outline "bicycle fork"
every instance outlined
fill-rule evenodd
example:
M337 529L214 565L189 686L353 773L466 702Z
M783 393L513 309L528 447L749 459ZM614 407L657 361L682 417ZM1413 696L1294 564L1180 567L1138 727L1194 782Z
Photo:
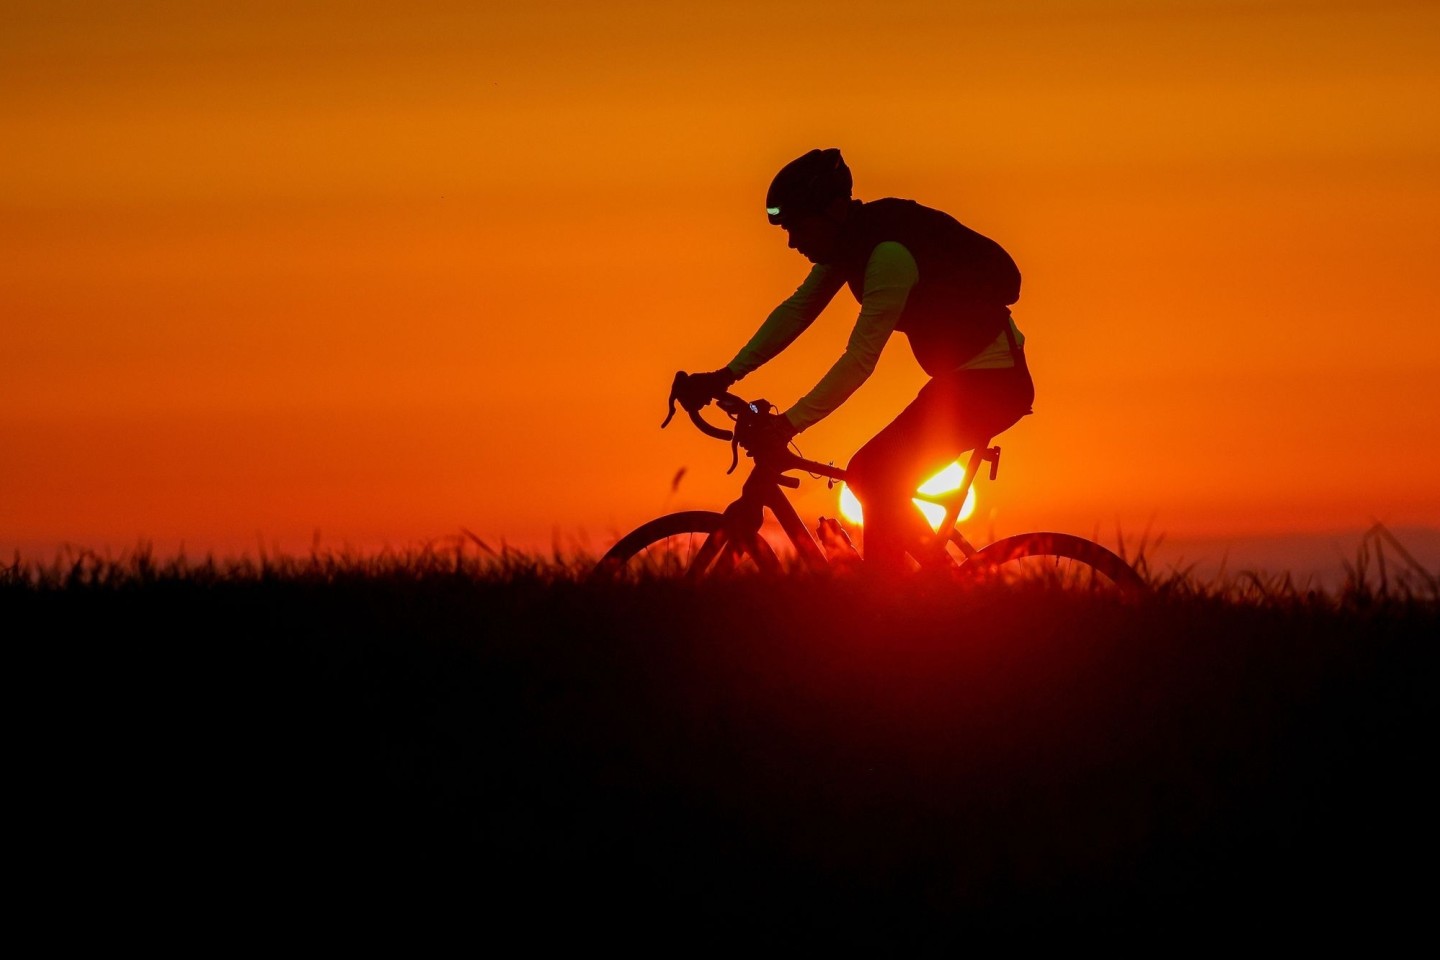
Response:
M724 510L726 535L748 550L760 533L766 507L770 510L795 548L802 563L811 568L825 567L830 562L817 539L807 528L794 507L782 492L782 487L799 487L799 479L757 469L746 480L740 497ZM840 534L854 559L858 560L860 556L841 529Z

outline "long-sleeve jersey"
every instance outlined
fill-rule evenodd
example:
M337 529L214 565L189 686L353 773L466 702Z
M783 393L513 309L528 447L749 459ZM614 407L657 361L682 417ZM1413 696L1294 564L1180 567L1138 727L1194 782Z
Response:
M915 260L907 248L894 240L877 244L866 263L860 312L845 351L816 386L784 414L795 429L804 430L833 412L872 374L882 350L900 319L908 296L920 278ZM816 264L793 295L773 310L757 332L727 366L739 379L775 357L809 327L845 283L841 269L832 265ZM988 369L1014 366L1008 336L1003 332L994 342L962 365L959 369ZM1018 345L1025 340L1011 320L1010 327Z

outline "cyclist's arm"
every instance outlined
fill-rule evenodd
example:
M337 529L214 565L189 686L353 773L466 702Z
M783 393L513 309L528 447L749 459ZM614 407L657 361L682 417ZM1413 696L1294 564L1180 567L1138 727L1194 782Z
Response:
M814 388L784 414L797 431L806 429L838 408L872 373L882 349L895 328L911 289L918 280L918 269L912 255L902 244L887 240L875 248L866 267L861 310L845 352Z
M738 380L770 360L784 349L816 319L844 283L842 272L832 266L816 264L793 295L773 310L757 332L726 367Z

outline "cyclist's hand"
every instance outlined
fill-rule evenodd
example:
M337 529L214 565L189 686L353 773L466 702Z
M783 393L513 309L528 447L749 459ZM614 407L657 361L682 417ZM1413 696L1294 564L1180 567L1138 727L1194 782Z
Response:
M764 413L759 415L749 424L744 441L752 452L785 451L797 431L783 414Z
M727 392L729 388L738 378L725 367L715 371L688 375L682 383L677 384L676 398L686 410L698 410L704 407L713 399Z

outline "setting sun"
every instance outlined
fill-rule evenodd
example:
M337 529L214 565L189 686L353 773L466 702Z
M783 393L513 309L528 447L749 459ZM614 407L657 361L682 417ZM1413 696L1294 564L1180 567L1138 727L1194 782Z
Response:
M964 466L957 460L928 480L917 489L919 493L936 496L956 490L960 487L964 477ZM856 525L863 525L863 511L860 502L847 485L841 484L839 501L841 515L846 521ZM943 521L945 513L944 507L938 504L915 499L915 503L926 517L932 528L937 530ZM969 519L975 511L975 491L973 485L968 492L958 519L962 521Z

